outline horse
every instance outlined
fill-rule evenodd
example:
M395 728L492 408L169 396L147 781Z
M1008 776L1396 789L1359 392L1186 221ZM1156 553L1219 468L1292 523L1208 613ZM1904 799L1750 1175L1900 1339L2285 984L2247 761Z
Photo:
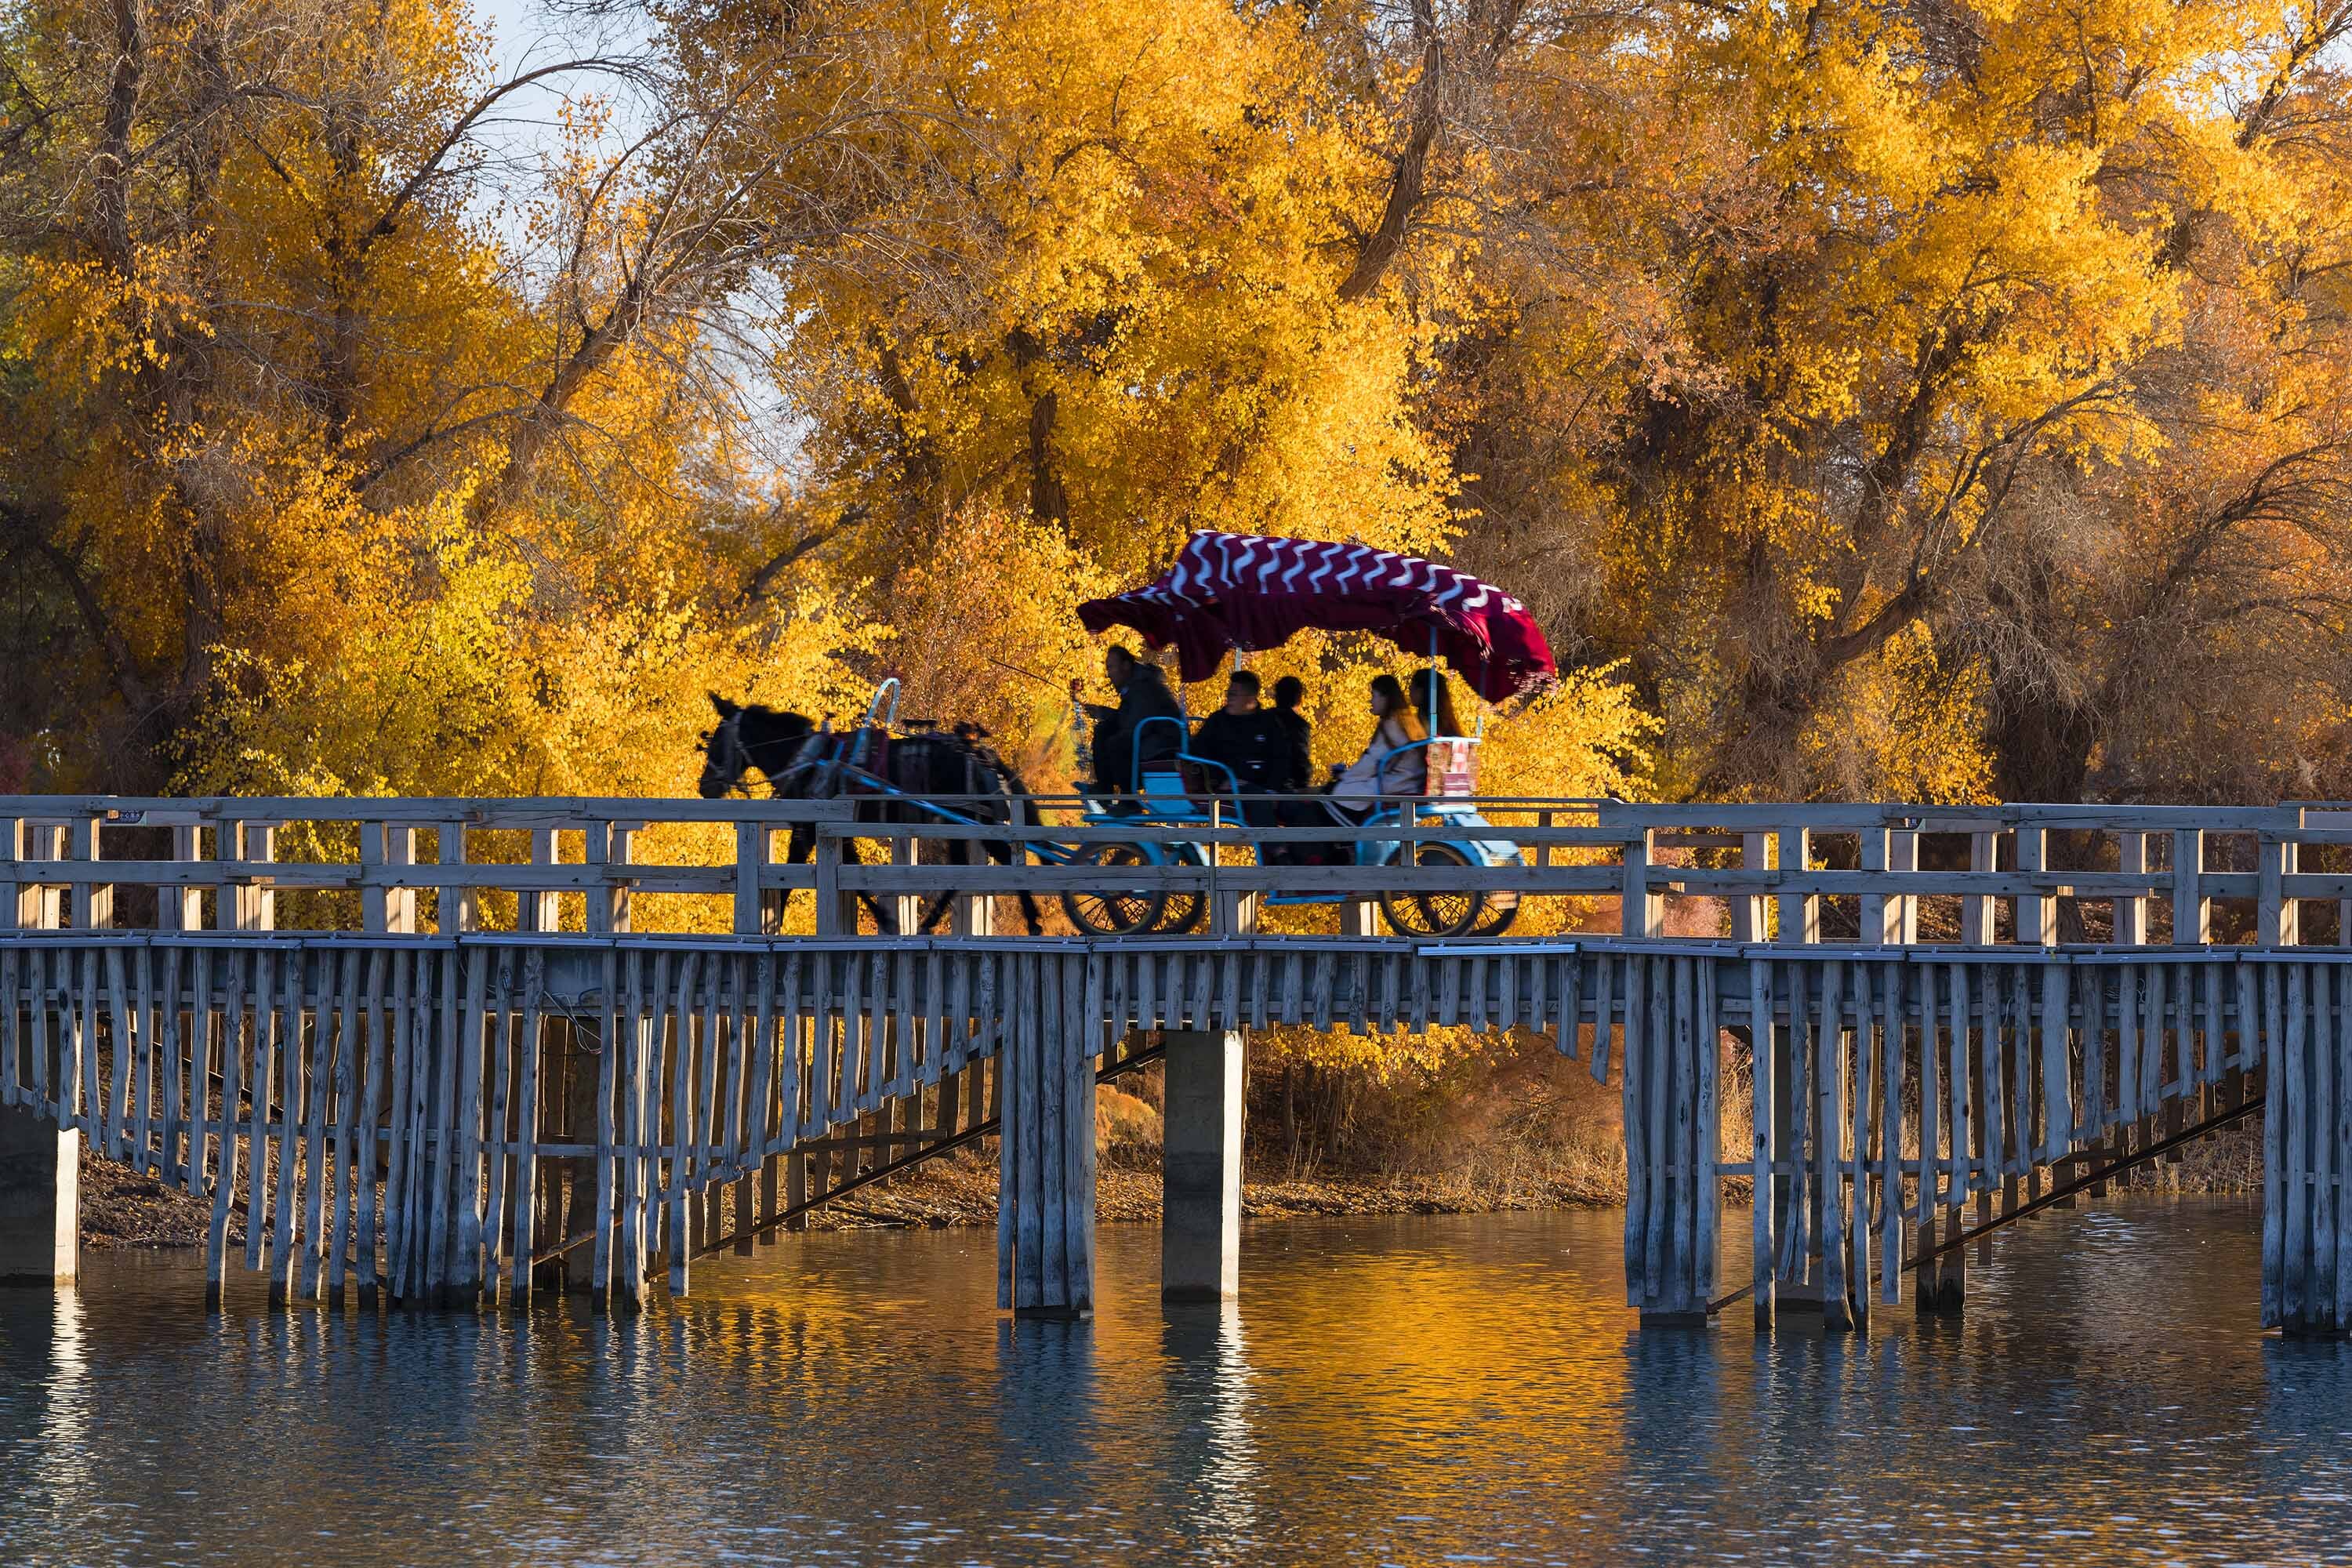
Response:
M927 730L890 739L876 775L902 795L862 795L845 785L835 757L845 737L822 730L804 714L733 701L709 694L719 721L703 736L705 764L698 788L701 797L711 800L745 788L744 779L754 771L764 776L776 797L811 799L849 795L857 800L856 821L937 826L953 820L924 808L919 801L938 796L981 796L954 809L976 822L995 826L1022 825L1034 820L1028 803L1031 793L1015 770L985 743L985 731L968 724L947 732ZM791 829L787 863L805 862L814 848L814 828L803 823ZM996 839L982 846L987 858L1008 866L1019 863L1024 852L1019 845ZM940 893L921 912L917 930L931 931L951 905L952 893ZM1031 935L1042 933L1042 919L1034 897L1024 889L1017 897ZM895 934L896 919L883 903L861 893L882 930ZM971 840L950 839L946 850L950 864L970 865ZM845 849L854 864L858 857L853 841Z

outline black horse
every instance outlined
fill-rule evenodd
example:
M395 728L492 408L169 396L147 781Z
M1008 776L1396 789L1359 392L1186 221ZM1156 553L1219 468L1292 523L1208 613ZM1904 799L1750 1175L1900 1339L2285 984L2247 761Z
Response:
M888 738L878 759L858 764L906 797L862 793L837 754L851 737L820 730L807 716L755 705L740 705L711 693L719 721L704 738L705 763L698 791L707 800L744 789L748 773L760 773L776 797L810 799L848 796L857 801L856 821L939 826L951 820L917 804L926 798L965 796L952 809L975 822L996 826L1034 823L1026 784L985 742L984 732L965 725L951 732L927 731ZM808 859L815 839L813 826L797 824L791 832L787 860L796 865ZM1021 845L992 839L981 845L985 857L1009 866L1025 858ZM918 930L931 931L947 912L954 894L942 892L922 910ZM1024 890L1017 896L1031 935L1042 932L1041 914L1034 898ZM970 865L972 840L950 839L945 845L950 864ZM895 921L887 905L861 894L883 931L894 931ZM854 840L845 847L848 859L858 859Z

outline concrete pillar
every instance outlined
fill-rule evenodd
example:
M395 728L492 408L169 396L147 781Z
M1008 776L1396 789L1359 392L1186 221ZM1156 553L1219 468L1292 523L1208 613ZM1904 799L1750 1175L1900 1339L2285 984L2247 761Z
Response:
M59 1131L25 1110L0 1108L0 1285L71 1286L76 1278L78 1248L78 1166L80 1141L77 1131Z
M1168 1032L1164 1037L1162 1295L1166 1300L1217 1300L1237 1295L1243 1115L1244 1051L1242 1033L1230 1031Z

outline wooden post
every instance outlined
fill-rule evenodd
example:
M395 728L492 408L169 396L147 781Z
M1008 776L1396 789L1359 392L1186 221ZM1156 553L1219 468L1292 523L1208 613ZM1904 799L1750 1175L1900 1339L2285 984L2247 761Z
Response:
M27 858L27 826L22 816L0 816L0 930L14 930L38 923L37 918L29 918L25 903L27 894L38 890L32 885L18 879L28 873L22 863Z
M437 908L439 930L445 935L473 931L479 929L478 892L473 888L443 886L439 890ZM467 865L465 823L450 822L438 826L438 861L444 868Z
M114 886L96 880L92 872L86 872L72 884L72 922L77 930L110 929L114 923ZM102 857L101 828L106 819L101 816L78 815L71 823L71 858L74 861L95 863Z
M892 927L899 935L919 935L926 899L919 893L891 892L880 900L890 911ZM918 863L918 844L911 837L900 836L889 840L889 863L895 867L915 867Z
M1859 897L1858 941L1864 946L1884 944L1889 941L1889 923L1894 912L1893 901L1881 892L1865 892ZM1864 827L1859 834L1859 868L1863 872L1885 874L1889 868L1889 832L1881 825Z
M1820 940L1819 899L1811 895L1784 894L1779 897L1779 929L1776 939L1782 943L1817 943ZM1778 830L1778 866L1784 874L1792 871L1801 874L1810 868L1811 856L1811 829L1802 827L1785 827Z
M1969 895L1962 900L1960 942L1969 946L1989 946L1992 943L1994 925L1993 900L1983 895ZM1991 832L1979 832L1970 834L1969 870L1988 874L1998 869L2000 836Z
M2198 829L2179 829L2172 834L2172 868L2173 942L2177 945L2203 944L2211 942L2210 907L2201 889L2205 834Z
M1626 839L1623 851L1621 898L1621 928L1625 935L1654 938L1664 935L1664 898L1653 893L1651 875L1654 834L1646 826Z
M1917 897L1906 892L1888 896L1885 942L1889 944L1908 945L1917 942ZM1918 868L1918 834L1914 828L1897 828L1889 833L1888 869L1899 873L1916 872Z
M1768 940L1767 899L1761 892L1729 899L1732 939L1745 942L1761 942ZM1742 834L1741 868L1746 870L1758 871L1768 869L1769 835L1760 831Z
M2046 894L2021 894L2016 900L2016 942L2022 946L2050 945L2055 943L2055 899ZM2022 875L2032 876L2045 870L2046 832L2041 827L2020 825L2014 835L2017 870Z
M740 934L761 934L767 927L761 879L768 857L768 831L763 822L740 821L735 826L735 872L733 929Z
M190 883L184 885L157 887L158 929L173 931L193 931L202 929L202 889ZM201 828L194 823L171 826L173 860L180 862L199 861Z
M551 889L523 889L518 895L518 931L534 932L553 932L561 930L560 894ZM531 863L534 867L551 867L559 862L557 829L551 826L535 826L530 830L532 846Z
M2148 900L2143 896L2118 895L2114 901L2114 942L2120 945L2142 945L2148 938ZM2132 832L2117 835L2118 869L2120 873L2144 873L2147 869L2147 834Z
M2266 949L2295 944L2299 940L2294 904L2284 897L2282 875L2295 868L2295 845L2267 831L2258 837L2258 872L2257 944Z
M839 873L842 860L841 837L835 823L820 822L815 825L813 866L815 897L815 931L819 936L835 936L856 930L854 907L839 888Z
M1865 894L1860 900L1860 941L1865 945L1903 945L1916 940L1916 898L1908 894ZM1910 872L1917 869L1917 833L1912 829L1864 828L1861 835L1861 868L1866 871Z
M1751 1281L1754 1323L1758 1331L1769 1331L1774 1321L1777 1237L1774 1220L1779 1208L1775 1188L1785 1184L1773 1173L1778 1152L1777 1127L1782 1090L1777 1069L1787 1046L1776 1038L1770 960L1759 957L1750 961L1748 1024L1751 1066L1753 1149L1751 1173L1753 1200ZM1761 898L1738 901L1756 906L1749 919L1761 927Z

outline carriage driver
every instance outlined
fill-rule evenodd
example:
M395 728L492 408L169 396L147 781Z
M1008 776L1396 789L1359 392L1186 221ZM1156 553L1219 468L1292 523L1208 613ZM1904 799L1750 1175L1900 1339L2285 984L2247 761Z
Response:
M1139 662L1125 646L1114 645L1105 652L1105 674L1120 699L1116 707L1086 703L1085 711L1097 721L1091 747L1098 782L1080 787L1087 794L1131 794L1139 783L1131 774L1137 761L1136 729L1149 718L1178 719L1177 724L1155 724L1143 732L1139 761L1146 763L1175 755L1183 747L1182 714L1158 666Z

